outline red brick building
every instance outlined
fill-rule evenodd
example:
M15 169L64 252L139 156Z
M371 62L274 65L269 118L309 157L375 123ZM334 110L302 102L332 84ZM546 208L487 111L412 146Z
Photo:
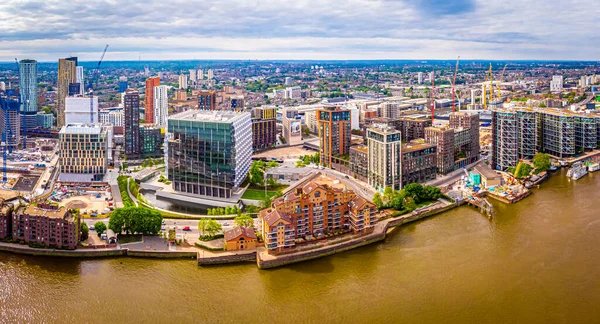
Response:
M69 211L64 207L58 208L58 206L41 204L37 206L31 205L18 208L12 215L12 238L27 243L33 242L52 247L75 249L77 245L79 236L80 222L79 218L73 217Z
M0 209L0 239L4 239L8 237L11 237L12 231L12 213L13 209L12 206L2 204L2 206Z
M150 124L154 124L155 120L154 111L154 87L160 85L160 77L152 77L147 79L146 78L145 89L145 122Z

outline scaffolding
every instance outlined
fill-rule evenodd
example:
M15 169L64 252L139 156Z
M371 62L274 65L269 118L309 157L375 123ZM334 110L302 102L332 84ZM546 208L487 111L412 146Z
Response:
M510 167L515 167L519 159L519 124L516 111L492 111L493 135L492 133L493 139L492 143L493 149L493 155L492 160L493 168L500 170L505 170Z
M560 158L569 157L575 155L575 116L563 113L553 113L547 112L543 114L543 150L547 153Z
M540 141L541 127L541 117L538 112L530 110L518 110L517 114L519 122L519 137L518 135L519 143L519 154L522 159L532 159L537 152L541 149Z
M578 153L586 151L590 151L596 148L598 144L598 127L597 118L593 117L583 116L575 116L575 143L576 149Z

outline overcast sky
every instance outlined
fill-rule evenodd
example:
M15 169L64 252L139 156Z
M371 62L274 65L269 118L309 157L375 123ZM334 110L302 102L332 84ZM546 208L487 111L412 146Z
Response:
M102 1L98 0L51 0L33 1L1 0L0 5L0 61L29 58L45 61L56 61L58 57L77 56L82 60L97 60L106 43L110 45L105 60L149 60L174 59L453 59L458 55L465 59L533 59L600 60L600 0L293 0L205 0L201 1L157 0Z

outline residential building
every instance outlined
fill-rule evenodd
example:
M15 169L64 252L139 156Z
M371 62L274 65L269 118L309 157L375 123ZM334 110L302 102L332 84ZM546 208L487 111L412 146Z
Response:
M255 250L257 243L257 237L255 231L253 227L239 227L239 226L224 232L225 250L229 251L246 250Z
M196 70L194 69L190 69L189 72L190 76L190 80L192 84L195 84L197 80L196 74Z
M312 110L314 111L309 111L305 112L305 123L311 133L318 133L318 124L316 114L317 114L316 110Z
M22 241L27 244L32 243L42 244L50 247L75 249L78 243L80 227L80 219L71 215L67 208L48 204L33 205L23 206L15 210L12 215L12 240Z
M140 115L139 94L137 90L128 89L124 96L124 144L125 154L128 158L132 158L140 154Z
M139 153L143 158L152 157L154 158L163 156L163 152L162 148L164 140L163 136L161 132L161 128L150 125L144 125L140 127L140 151Z
M348 157L343 158L348 155L351 142L351 118L350 111L336 106L327 106L321 109L317 109L317 119L319 130L320 152L320 164L330 169L337 158L348 160Z
M119 93L125 93L128 88L128 78L124 76L120 76L122 77L119 77L119 81L118 85L119 89Z
M104 109L99 112L99 122L102 124L110 124L115 127L120 127L124 126L124 109L120 107L115 107L109 108Z
M418 84L422 84L423 80L423 72L418 72L417 74Z
M153 77L146 79L145 84L145 122L151 124L155 124L155 110L154 103L155 105L154 92L154 88L160 85L160 77Z
M154 106L153 104L155 110L154 115L154 124L160 127L167 127L168 105L168 89L166 85L162 85L154 87L153 91L154 99Z
M455 145L455 133L453 129L444 127L429 127L425 129L425 142L436 145L436 153L437 173L444 174L454 171Z
M38 98L37 91L38 87L37 76L37 61L30 59L26 59L19 61L20 85L21 106L20 110L21 118L21 128L26 127L28 130L37 126L37 119L36 115L38 110ZM21 133L25 133L23 129Z
M39 127L48 129L53 127L54 123L54 115L51 113L44 113L38 112L36 116L37 121L36 125Z
M276 107L258 107L252 109L252 117L253 151L256 152L275 146L277 142Z
M274 200L271 207L261 211L258 216L261 222L261 233L265 241L265 245L269 253L282 252L294 246L297 239L302 240L316 238L332 232L351 231L358 233L370 231L375 226L377 210L375 206L347 188L343 183L336 179L318 173L310 176L310 178L300 182L281 197Z
M553 92L561 92L563 89L563 76L561 75L554 75L550 83L550 91Z
M183 74L180 74L179 77L179 89L184 89L184 90L188 89L188 82L187 75Z
M464 157L466 165L476 162L479 158L480 149L479 132L479 114L466 111L462 111L460 112L454 112L450 114L449 123L450 128L457 129L468 129L468 139L462 148L456 145L458 156Z
M187 92L186 90L178 89L174 91L174 100L177 101L186 101L187 99Z
M430 118L426 118L421 115L416 116L412 116L404 117L399 118L400 122L399 121L396 128L402 132L403 141L407 142L415 139L424 138L425 132L425 128L432 126L432 122Z
M353 176L363 181L368 182L368 166L369 160L368 147L364 145L359 146L352 146L349 151L351 171Z
M284 83L286 86L290 86L293 85L293 79L290 77L285 77L285 79Z
M202 69L198 69L197 72L197 80L203 80L204 78L204 71Z
M91 98L79 95L75 96L70 96L65 99L65 121L66 125L70 124L85 123L95 123L99 122L98 115L98 97L94 96Z
M7 204L2 201L0 208L0 240L12 237L12 215L13 209L12 205Z
M56 106L57 118L57 126L61 127L65 125L65 100L69 93L69 85L72 83L76 83L76 75L77 57L71 57L66 59L60 58L58 64L57 94L57 102Z
M287 144L291 146L298 145L302 144L303 141L301 129L301 118L296 109L290 108L284 108L282 115L282 134L283 138Z
M167 164L169 180L173 182L173 189L178 192L188 194L210 196L220 198L229 198L236 192L249 171L251 163L252 147L251 117L249 112L239 113L224 111L208 111L189 110L168 117L168 160Z
M105 126L98 123L94 124L70 124L63 126L59 133L59 180L62 182L96 182L103 181L108 168L109 150L111 147L111 135L110 126Z
M300 86L296 86L294 87L289 87L285 89L284 96L285 99L297 99L301 97L301 88Z
M574 156L576 152L576 124L575 115L570 113L558 110L550 110L542 114L542 130L543 138L542 147L543 151L555 157L562 158Z
M0 94L0 106L1 110L0 115L0 134L6 137L6 141L9 151L18 148L21 142L21 119L19 101L15 91L9 88L4 95Z
M418 142L412 142L402 146L402 186L412 183L423 183L436 179L437 169L437 146L433 144Z
M369 184L381 192L387 187L391 187L395 190L400 190L402 187L402 158L401 149L402 143L401 132L394 129L384 124L367 129L367 134L366 134L368 146L369 161L368 162L368 176Z
M207 73L207 79L210 80L214 79L214 73L212 69L209 69Z
M298 168L294 167L280 166L281 167L269 168L266 171L266 178L268 179L272 178L277 180L278 183L290 185L302 179L308 175L308 174L305 168Z
M200 91L198 95L198 109L201 110L216 110L216 92L213 90L209 91Z
M76 84L79 84L79 92L76 94L83 95L84 95L85 90L84 77L84 70L83 66L76 66L76 70L75 81Z
M379 106L379 116L385 118L393 119L397 119L399 115L399 110L398 105L397 103L389 102L385 102Z

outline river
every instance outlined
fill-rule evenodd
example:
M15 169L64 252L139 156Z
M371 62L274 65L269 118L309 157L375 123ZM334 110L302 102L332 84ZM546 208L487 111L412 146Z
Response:
M0 254L0 322L59 323L143 323L155 322L238 323L316 323L592 323L600 321L600 213L596 207L600 199L600 172L570 183L564 175L555 175L531 196L514 205L495 204L498 214L490 221L470 207L462 207L434 217L399 228L383 242L338 255L272 270L260 270L253 264L202 268L196 266L193 260L155 260L124 258L89 260L56 259Z

